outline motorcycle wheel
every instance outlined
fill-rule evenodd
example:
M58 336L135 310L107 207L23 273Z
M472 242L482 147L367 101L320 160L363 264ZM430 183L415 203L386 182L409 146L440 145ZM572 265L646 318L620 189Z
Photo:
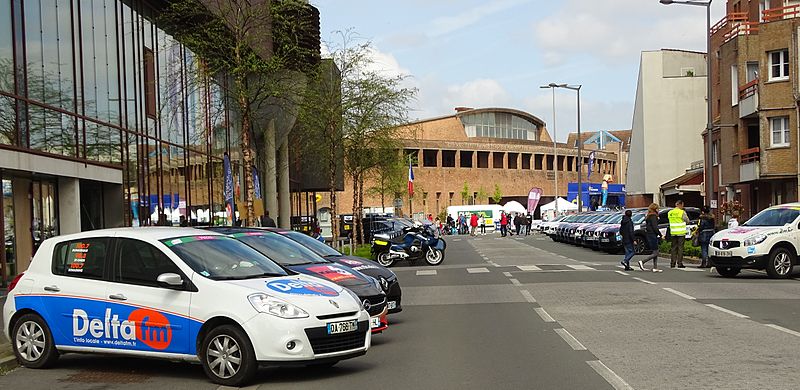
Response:
M385 267L390 267L394 264L394 259L389 257L389 253L387 252L382 252L378 254L377 258L377 262L381 265Z
M425 259L428 264L432 266L437 266L443 261L444 257L444 253L438 249L430 248L425 255Z

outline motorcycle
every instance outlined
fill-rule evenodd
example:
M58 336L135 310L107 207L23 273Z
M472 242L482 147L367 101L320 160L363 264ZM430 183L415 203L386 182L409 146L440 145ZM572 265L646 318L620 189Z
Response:
M393 238L391 234L376 234L372 241L371 250L373 255L377 262L383 266L388 267L392 266L396 261L407 260L413 265L419 260L424 258L427 264L434 266L441 264L444 259L446 246L446 242L438 236L436 229L430 226L417 226L404 228L401 235Z

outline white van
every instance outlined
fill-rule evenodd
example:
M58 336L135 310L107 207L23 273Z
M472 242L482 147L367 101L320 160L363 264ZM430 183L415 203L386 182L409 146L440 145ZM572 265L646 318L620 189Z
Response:
M467 223L469 226L469 219L472 214L484 215L485 223L488 231L493 231L495 227L495 223L499 224L500 214L504 209L499 205L466 205L462 206L449 206L446 213L456 221L460 215L465 215L467 219Z

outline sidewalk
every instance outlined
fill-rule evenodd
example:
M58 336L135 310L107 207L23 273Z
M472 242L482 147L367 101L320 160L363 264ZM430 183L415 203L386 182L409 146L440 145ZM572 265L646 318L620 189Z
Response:
M18 365L11 346L8 339L4 336L0 336L0 375L3 375L7 372L17 367ZM4 306L6 299L6 289L0 289L0 307ZM0 311L0 320L2 320L2 311Z

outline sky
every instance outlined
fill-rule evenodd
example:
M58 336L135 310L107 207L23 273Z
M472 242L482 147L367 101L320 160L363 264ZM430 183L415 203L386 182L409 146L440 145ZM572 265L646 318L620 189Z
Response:
M704 7L680 5L661 5L658 0L420 0L389 1L384 0L310 0L321 12L322 41L341 41L336 32L349 30L373 44L375 65L389 73L408 75L406 83L419 89L409 117L419 119L453 114L455 107L505 107L523 110L544 120L553 134L553 99L551 90L538 88L551 82L582 85L581 96L582 127L583 131L630 129L638 75L640 52L665 48L705 51L706 12ZM564 142L568 133L576 129L576 93L568 90L558 90L556 94L556 138ZM712 3L712 25L724 16L725 0L717 0Z

